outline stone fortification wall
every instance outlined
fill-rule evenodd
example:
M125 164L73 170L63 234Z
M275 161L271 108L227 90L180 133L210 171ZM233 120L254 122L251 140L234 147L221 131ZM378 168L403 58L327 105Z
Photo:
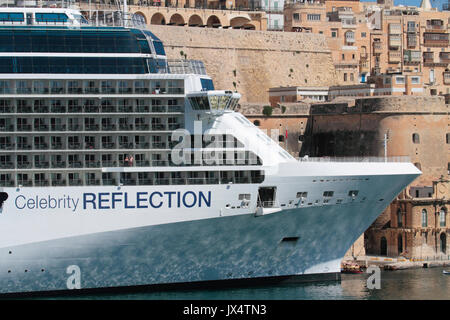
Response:
M307 85L314 86L327 86L337 84L336 76L330 53L323 35L304 33L253 31L226 29L177 27L171 26L151 25L150 29L163 41L169 59L182 59L181 51L189 59L204 61L208 75L214 79L216 89L236 90L242 94L241 102L253 102L268 103L268 91L270 87Z

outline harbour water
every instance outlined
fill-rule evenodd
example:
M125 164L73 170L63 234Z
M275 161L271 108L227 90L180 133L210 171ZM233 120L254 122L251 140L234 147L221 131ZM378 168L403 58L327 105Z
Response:
M450 300L450 275L444 275L442 271L446 268L437 267L391 271L381 271L381 289L368 289L367 285L368 273L358 274L343 274L341 281L275 285L263 285L259 286L204 289L157 290L153 289L116 293L110 293L38 297L33 299L58 299L121 300L400 300Z

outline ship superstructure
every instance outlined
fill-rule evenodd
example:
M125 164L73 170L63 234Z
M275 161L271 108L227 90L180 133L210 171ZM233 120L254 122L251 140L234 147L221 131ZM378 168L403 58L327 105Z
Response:
M0 45L0 283L1 293L213 281L258 278L280 278L318 275L335 277L339 273L340 261L347 249L400 191L420 173L411 163L386 160L379 162L332 162L298 161L243 116L235 111L240 95L233 91L216 90L201 61L168 60L161 40L149 30L119 27L96 27L88 25L76 11L64 9L14 9L0 8Z

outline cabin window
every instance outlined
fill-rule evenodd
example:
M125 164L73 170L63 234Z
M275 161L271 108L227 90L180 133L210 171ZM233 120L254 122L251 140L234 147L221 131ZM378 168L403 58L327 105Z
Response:
M35 16L36 22L47 22L45 23L53 22L51 23L60 22L67 22L68 20L68 18L66 14L64 13L35 13Z
M334 193L334 191L325 191L323 194L324 197L333 197Z
M351 190L350 192L349 190L348 196L355 197L358 195L359 191L357 190Z
M0 12L0 22L23 22L24 20L24 13Z

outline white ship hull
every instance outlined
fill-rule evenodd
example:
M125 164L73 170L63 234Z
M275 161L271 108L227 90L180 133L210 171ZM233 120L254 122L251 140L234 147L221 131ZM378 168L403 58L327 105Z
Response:
M340 273L340 261L350 246L367 228L397 194L420 173L413 165L407 163L375 164L296 163L280 169L278 175L268 176L263 185L277 187L277 205L262 216L255 216L258 185L218 185L70 188L4 188L0 191L8 193L0 218L0 292L5 293L64 290L70 288L73 266L79 269L79 285L81 289L242 279L310 275ZM366 171L366 175L333 175L313 176L315 170L343 172L351 168L353 172ZM238 195L242 193L252 193L249 208L239 208ZM92 198L83 195L87 193L97 195L103 193L101 206L108 209L93 208ZM334 196L328 203L322 203L323 190L334 190ZM296 197L296 192L308 190L308 200L303 205ZM60 199L58 208L50 208L51 199ZM359 190L358 196L353 198L348 196L348 190ZM170 204L165 192L174 192ZM123 193L116 197L113 210L112 193ZM183 195L192 192L185 200L183 205ZM71 208L67 195L73 200ZM154 192L152 203L148 200Z

